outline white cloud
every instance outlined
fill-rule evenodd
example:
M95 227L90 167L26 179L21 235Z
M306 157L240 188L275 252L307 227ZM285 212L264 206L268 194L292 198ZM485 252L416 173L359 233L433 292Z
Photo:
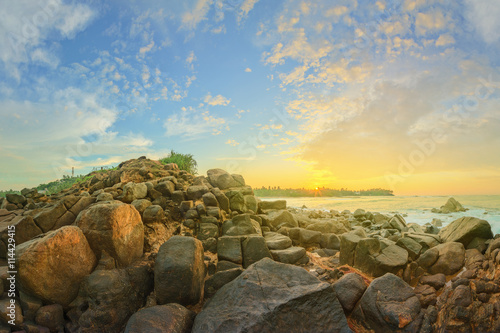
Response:
M214 97L209 93L205 96L204 101L206 104L213 106L227 106L230 102L231 100L221 95L218 95Z
M78 33L85 29L95 16L95 12L88 5L75 3L66 4L59 0L52 0L41 3L34 0L19 0L0 6L0 16L2 20L0 27L0 59L4 64L8 74L18 80L22 74L19 65L33 61L44 64L57 65L56 55L50 50L49 43L63 39L72 39Z
M247 68L246 67L245 72L249 72L247 73L252 72L252 69L251 68Z
M442 35L437 39L436 44L436 46L444 46L448 45L453 44L455 43L455 39L450 35L448 34L444 34L446 35Z
M189 10L182 15L182 21L181 28L187 30L194 30L200 22L206 19L206 16L214 0L197 0L196 4L192 10Z
M240 144L240 143L233 139L230 139L224 143L232 146L236 146Z
M242 21L243 19L247 17L249 12L253 9L255 5L259 0L244 0L239 9L237 18L238 22Z
M498 0L466 0L466 17L474 26L485 42L490 43L494 43L500 41L500 20L498 19L500 16L500 6Z
M197 59L194 53L194 51L190 51L190 52L187 57L185 61L187 66L190 70L194 70L194 63Z
M152 42L146 46L140 48L140 53L142 57L144 57L146 53L151 51L151 50L154 46L155 45L154 41L150 41Z
M210 133L214 135L220 134L223 129L226 129L227 125L225 119L213 116L207 111L194 109L190 107L191 108L182 108L182 112L174 114L167 119L164 124L164 128L166 129L165 135L168 137L175 136L179 136L188 139L193 139L199 137L204 134Z

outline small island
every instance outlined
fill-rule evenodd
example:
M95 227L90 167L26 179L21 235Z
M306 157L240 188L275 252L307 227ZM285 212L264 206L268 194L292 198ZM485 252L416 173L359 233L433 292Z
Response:
M333 189L322 187L323 188L307 189L303 188L297 189L275 187L268 186L267 188L264 186L258 189L254 189L254 192L257 197L336 197L359 196L394 196L393 191L385 189L378 188L363 190L351 190L342 188L340 189Z

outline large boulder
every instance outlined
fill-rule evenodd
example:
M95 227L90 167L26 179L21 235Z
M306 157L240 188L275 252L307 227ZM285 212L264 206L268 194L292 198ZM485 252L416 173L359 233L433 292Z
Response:
M467 248L469 244L474 238L490 239L494 237L490 225L487 221L473 217L462 217L452 222L441 230L438 234L444 242L458 242L462 243Z
M259 208L264 211L269 210L286 210L286 200L277 200L273 201L260 201L259 204Z
M171 304L152 306L154 307L145 308L132 315L129 320L125 329L125 333L186 333L190 332L194 321L195 313L178 304L172 303Z
M381 276L389 272L396 274L405 267L408 261L408 252L404 249L394 244L386 246L376 238L365 238L359 240L355 253L354 265L355 267L372 276L377 277Z
M266 244L264 237L256 236L250 236L241 242L243 258L243 267L246 268L252 264L264 258L273 258Z
M41 234L42 230L36 225L32 217L28 215L29 216L16 216L11 220L7 222L0 222L0 238L6 246L8 243L9 235L14 229L13 237L17 246L25 242L30 240L36 236ZM0 257L5 258L5 254L0 252Z
M389 332L419 332L419 317L421 310L420 302L410 286L398 277L390 273L388 273L383 276L373 280L352 312L351 318L367 329L382 333Z
M422 233L409 232L405 232L404 234L403 232L403 238L409 238L413 240L419 244L422 248L420 252L420 253L424 253L425 252L429 249L440 244L441 242L441 238L437 235Z
M441 206L441 208L439 209L433 209L432 211L436 213L449 214L447 213L458 212L463 212L467 210L454 198L449 198L445 205Z
M322 233L332 233L340 235L341 234L348 232L347 227L346 229L345 225L340 222L332 221L321 221L309 225L305 228L308 230L318 231Z
M116 260L119 267L125 267L141 257L143 253L144 239L144 227L139 212L132 205L113 202L106 204L97 204L82 212L75 221L75 224L80 227L87 238L91 247L99 259L103 250Z
M129 317L145 304L146 297L150 294L153 289L153 281L151 272L148 263L144 261L135 263L135 264L124 269L96 269L91 275L86 278L81 291L86 309L78 319L78 323L82 333L105 332L121 332L123 329Z
M347 264L347 265L354 266L355 252L357 246L361 238L357 235L351 232L341 235L340 240L340 256L339 258L341 266Z
M156 299L158 304L174 303L178 303L182 305L190 305L198 303L200 301L204 285L205 272L204 255L204 251L202 242L192 237L178 236L173 236L160 247L158 254L156 258L154 275Z
M223 236L218 239L217 246L218 261L224 260L239 264L242 264L243 259L242 252L241 242L240 237L228 236Z
M354 308L357 303L362 296L365 291L367 286L363 278L358 274L354 273L350 273L341 277L337 282L333 284L334 289L341 304L343 308L346 313L350 313Z
M249 235L253 234L258 235L262 235L261 225L255 220L251 218L251 216L247 214L236 215L232 220L225 221L222 227L222 231L223 235L232 236Z
M80 284L85 276L91 273L97 263L96 257L82 231L77 226L66 226L17 246L16 253L18 273L17 277L22 291L40 298L46 302L59 304L66 306L77 296Z
M273 257L276 261L288 264L294 264L300 261L305 260L307 261L304 263L307 263L308 259L305 248L300 247L291 247L286 249L280 250L272 250L270 251Z
M456 273L464 266L465 260L465 249L462 243L454 242L450 242L441 244L430 249L421 255L417 262L431 274L435 274L442 273L446 275L452 275Z
M303 269L298 267L278 263L266 258L250 266L238 277L221 288L196 317L192 332L339 332L350 332L343 310L333 290L329 284L321 282Z
M272 229L274 230L278 230L282 227L287 227L291 228L298 227L298 223L296 219L291 213L286 210L282 210L280 211L273 211L269 213L269 223Z
M292 246L292 240L287 236L274 232L267 232L263 234L265 239L267 247L271 250L280 250L288 248Z
M66 196L51 207L44 208L33 217L37 225L43 232L47 232L51 230L55 230L63 226L73 224L80 212L82 211L90 205L95 202L96 198L92 197L79 197L72 195Z
M230 188L237 187L246 186L242 176L236 175L231 175L227 172L221 169L211 169L207 171L208 180L213 187L216 187L222 190L225 190Z
M131 203L135 200L142 199L146 197L148 192L147 185L144 183L135 183L131 182L124 185L123 190L122 196L118 198L125 203Z

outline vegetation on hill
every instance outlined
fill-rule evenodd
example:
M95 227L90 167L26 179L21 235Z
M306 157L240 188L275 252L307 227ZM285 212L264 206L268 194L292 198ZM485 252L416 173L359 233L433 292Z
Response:
M279 187L270 188L262 187L262 188L254 190L255 195L259 197L331 197L354 196L393 196L393 191L379 188L373 189L363 190L357 191L345 189L338 189L320 188L312 190L310 189L282 189Z
M159 160L163 164L176 163L180 170L184 170L194 175L197 173L197 163L192 154L184 154L178 153L172 150L169 156Z
M6 197L7 194L20 194L20 192L15 190L9 189L11 190L0 191L0 197Z

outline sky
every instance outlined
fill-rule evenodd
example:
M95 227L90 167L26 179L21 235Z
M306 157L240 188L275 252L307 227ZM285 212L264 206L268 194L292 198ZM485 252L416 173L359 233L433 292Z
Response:
M497 0L378 0L194 0L136 1L0 0L0 186L0 190L30 187L69 175L73 166L76 174L87 174L93 167L114 166L125 160L141 156L156 159L167 156L170 150L194 155L201 175L213 167L243 175L250 186L314 187L361 189L386 188L400 195L500 194L500 5Z

